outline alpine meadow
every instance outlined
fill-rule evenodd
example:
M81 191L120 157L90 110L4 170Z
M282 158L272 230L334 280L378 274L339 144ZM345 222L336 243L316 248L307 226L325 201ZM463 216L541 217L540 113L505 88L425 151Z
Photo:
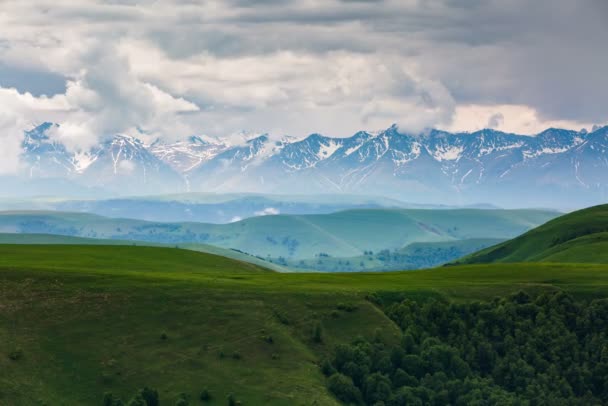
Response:
M428 1L372 0L158 0L153 2L100 0L0 1L0 402L0 406L583 406L608 405L608 145L607 78L608 4L602 0Z

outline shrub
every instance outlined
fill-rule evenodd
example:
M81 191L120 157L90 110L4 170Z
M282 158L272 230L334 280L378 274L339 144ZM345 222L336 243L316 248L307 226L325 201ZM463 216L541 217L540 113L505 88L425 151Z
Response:
M201 401L205 402L211 400L211 395L208 389L204 388L199 397Z
M274 309L274 314L277 319L281 324L288 325L290 324L289 320L286 315L278 310Z
M336 370L328 359L325 359L321 364L321 370L324 375L329 377L335 373L336 373Z
M116 402L120 399L115 398L112 393L107 392L105 393L104 393L102 402L103 406L114 406L118 403Z
M188 397L185 393L181 393L178 397L177 401L176 402L176 406L189 406Z
M128 406L147 406L146 403L146 402L140 394L137 394L131 399L127 405Z
M163 341L168 339L168 337L167 333L163 332L162 332L160 336L160 339L163 340Z
M337 305L337 309L340 310L348 312L352 312L358 309L357 305L356 305L352 303L340 303Z
M335 373L329 378L328 383L328 387L331 392L340 400L346 403L353 403L357 404L360 403L361 395L359 390L353 383L352 379L344 375L339 373Z
M19 360L23 358L23 353L22 349L19 348L9 352L8 357L10 360L15 361Z
M321 323L317 321L313 324L311 334L313 343L322 343L323 341L323 333Z
M232 358L236 360L240 360L242 357L240 353L241 352L235 351L234 351L232 355Z
M236 406L237 404L237 400L234 394L233 395L232 393L228 395L227 400L228 402L228 406Z
M146 403L146 406L159 406L159 396L157 391L149 388L148 387L144 387L140 392L140 396L143 398Z

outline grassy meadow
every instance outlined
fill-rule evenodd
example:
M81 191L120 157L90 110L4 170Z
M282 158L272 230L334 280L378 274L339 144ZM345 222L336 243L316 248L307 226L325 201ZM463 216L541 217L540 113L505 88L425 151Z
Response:
M446 297L458 301L484 300L522 290L533 292L560 289L584 298L605 297L608 291L608 269L605 265L510 264L449 267L431 270L388 273L326 274L313 273L299 274L275 273L255 265L213 255L172 248L127 246L35 245L0 245L0 344L0 370L9 372L0 376L0 404L99 405L104 392L111 392L127 400L139 387L150 386L159 391L162 404L174 404L180 393L185 393L193 404L199 404L198 393L207 388L212 396L211 404L223 405L231 392L245 405L330 405L338 403L327 391L318 363L337 343L348 342L360 335L367 338L381 336L386 342L399 341L400 332L397 326L367 298L372 295L386 301L404 298ZM313 330L321 326L322 340L314 339ZM11 359L11 354L22 354L16 359Z

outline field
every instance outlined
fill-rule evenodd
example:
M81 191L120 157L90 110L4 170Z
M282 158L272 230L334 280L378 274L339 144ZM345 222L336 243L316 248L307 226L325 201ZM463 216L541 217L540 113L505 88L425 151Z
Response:
M379 333L385 341L398 340L398 328L366 298L370 293L389 301L403 297L443 296L458 301L483 300L521 290L534 291L562 289L582 298L605 297L608 292L608 269L605 265L513 264L461 266L411 272L340 274L277 274L256 266L212 255L171 248L128 246L1 245L0 250L0 327L0 370L10 372L0 376L0 405L45 404L50 405L101 404L102 393L109 391L127 400L139 387L148 386L159 389L162 404L172 404L183 391L197 404L198 393L206 387L213 396L212 404L223 405L231 392L246 405L332 405L337 403L327 390L318 363L337 343L347 342L360 335L370 338ZM323 338L321 344L313 341L311 331L318 322L322 326ZM21 354L15 361L8 356L16 353Z

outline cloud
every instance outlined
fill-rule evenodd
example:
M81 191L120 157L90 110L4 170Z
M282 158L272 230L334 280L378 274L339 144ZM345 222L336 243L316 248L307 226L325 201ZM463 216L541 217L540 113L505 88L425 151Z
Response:
M19 167L19 156L21 152L21 145L23 138L23 130L32 127L33 124L40 123L37 119L48 115L59 116L70 108L64 96L55 96L50 98L45 96L37 97L29 93L21 93L13 88L0 88L0 140L0 174L14 173L18 171Z
M504 115L501 113L494 113L488 120L486 127L494 129L499 127L500 126L504 123Z
M20 129L45 120L62 124L52 135L75 149L86 149L100 138L120 131L151 140L157 137L175 139L194 132L222 136L244 130L303 136L313 131L343 137L362 129L379 129L396 122L406 132L431 127L473 130L488 125L505 130L530 134L542 127L557 124L578 128L606 122L605 97L608 92L605 70L608 60L604 42L608 35L608 3L602 0L589 0L574 3L568 0L458 1L372 0L211 0L203 2L186 0L130 1L98 0L41 0L34 2L7 0L0 3L0 87L16 89L9 100L31 98L27 107L21 101L2 112L3 134L9 155L18 151ZM15 159L5 159L5 167L13 168ZM53 110L44 107L52 100Z
M181 97L174 97L156 86L140 79L132 71L128 60L121 55L118 49L100 44L81 56L85 66L75 77L68 81L65 98L71 109L70 115L48 134L73 150L90 148L98 142L100 137L109 136L119 133L131 134L152 139L159 137L182 137L192 134L195 130L183 126L179 119L179 113L199 111L197 106Z
M118 165L119 169L124 173L130 173L134 171L136 167L135 163L131 161L127 160L121 160Z
M280 210L272 207L267 207L262 210L254 212L255 216L259 216L276 215L280 214Z

